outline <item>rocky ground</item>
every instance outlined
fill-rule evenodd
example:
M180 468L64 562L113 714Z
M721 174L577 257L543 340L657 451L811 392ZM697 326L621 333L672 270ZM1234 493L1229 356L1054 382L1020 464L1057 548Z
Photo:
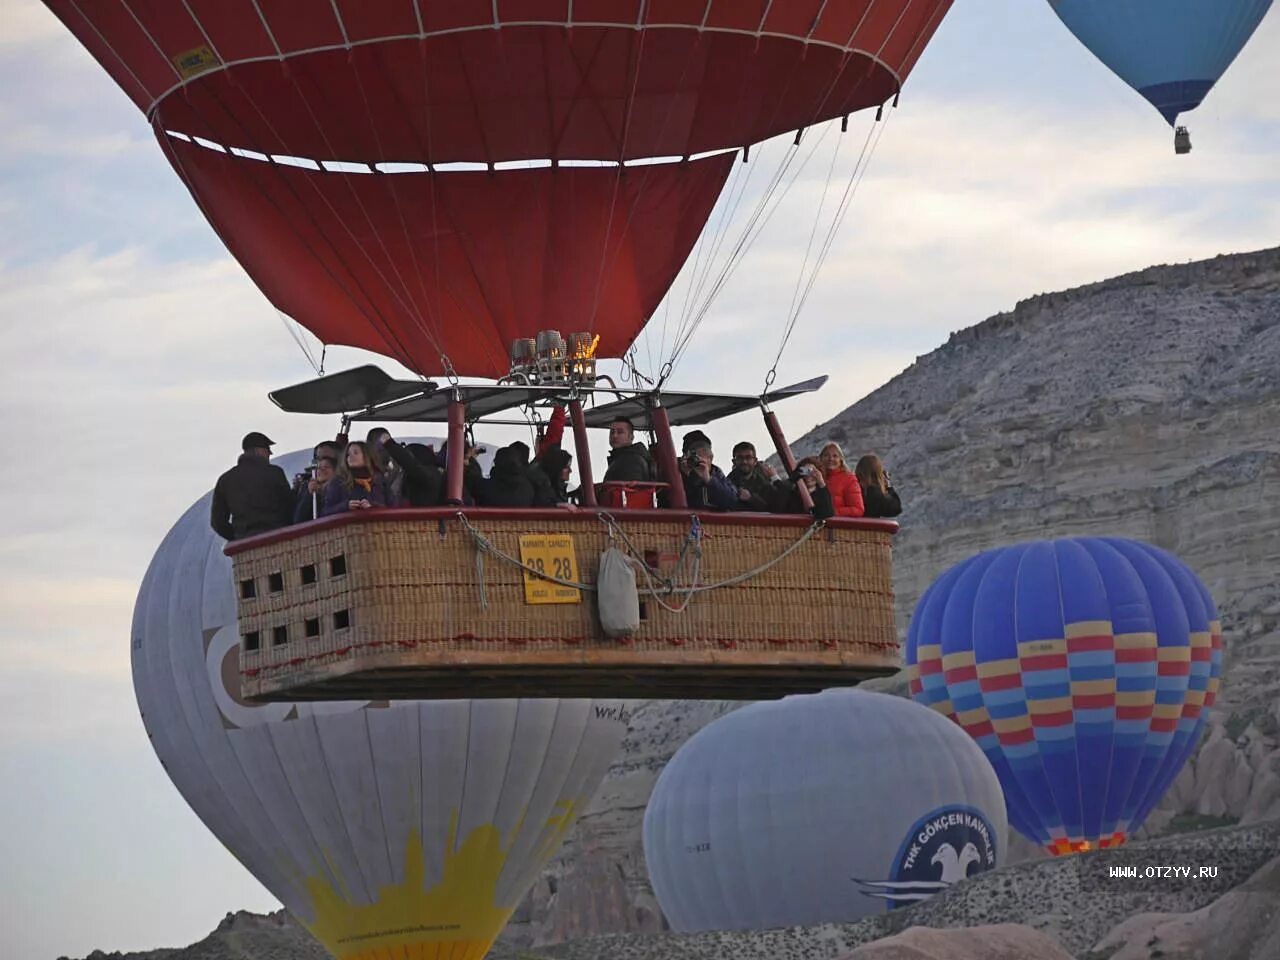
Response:
M534 949L497 944L489 956L495 960L736 960L1002 960L1077 958L1081 960L1274 960L1280 940L1280 819L1263 823L1145 841L1117 851L1017 864L965 880L927 902L851 924L745 933L623 934L590 937ZM283 912L264 917L245 913L229 915L208 938L185 949L128 954L93 953L89 960L322 960L328 954ZM1111 878L1110 866L1218 868L1216 878Z
M506 955L510 957L545 957L560 960L724 960L825 960L843 956L854 948L913 927L942 929L1016 923L1046 934L1072 955L1099 960L1103 955L1094 950L1119 925L1138 915L1184 915L1211 905L1269 865L1273 879L1280 867L1280 820L1245 827L1228 828L1142 842L1121 850L1061 859L1026 862L976 876L920 904L850 924L754 933L719 933L597 937ZM1164 865L1217 866L1218 878L1193 881L1108 879L1108 865L1166 866ZM1273 883L1268 902L1270 911L1280 908L1280 890Z

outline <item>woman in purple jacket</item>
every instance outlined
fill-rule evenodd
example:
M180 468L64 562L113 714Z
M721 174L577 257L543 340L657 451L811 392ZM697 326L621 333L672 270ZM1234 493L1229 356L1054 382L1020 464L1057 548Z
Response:
M393 505L387 481L369 452L367 444L356 441L348 444L337 472L326 488L321 515L326 516L347 511L362 510Z

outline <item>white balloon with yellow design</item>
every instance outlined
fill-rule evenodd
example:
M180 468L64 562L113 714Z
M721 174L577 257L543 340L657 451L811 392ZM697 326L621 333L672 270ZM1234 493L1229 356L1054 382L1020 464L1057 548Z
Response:
M154 749L180 793L212 832L335 956L349 960L476 960L483 957L604 776L626 730L626 705L617 701L515 700L363 702L251 705L238 700L238 635L230 560L222 553L224 543L210 528L208 494L185 513L161 544L142 584L133 621L132 664L136 696ZM310 458L304 451L277 459L290 475Z

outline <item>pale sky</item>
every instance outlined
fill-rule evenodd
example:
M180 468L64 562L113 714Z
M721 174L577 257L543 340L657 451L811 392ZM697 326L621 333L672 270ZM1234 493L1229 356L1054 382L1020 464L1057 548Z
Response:
M207 934L228 910L273 910L279 905L207 832L172 786L150 748L131 689L128 639L132 607L145 568L167 530L234 460L245 431L264 429L286 453L333 433L333 418L286 417L265 398L268 390L309 378L313 372L279 316L225 251L164 159L142 115L71 36L36 0L0 0L0 347L2 409L21 477L0 548L0 865L0 955L17 960L185 945ZM784 426L793 437L830 418L960 330L1025 298L1149 266L1280 244L1280 16L1273 11L1206 104L1186 118L1196 146L1191 156L1174 157L1170 132L1156 112L1085 52L1041 0L958 0L906 87L778 370L779 385L827 373L833 380L816 395L777 406ZM673 379L675 387L757 393L776 352L839 129L824 139L760 240L710 311ZM757 415L743 415L709 429L722 464L737 439L765 440ZM850 124L823 210L833 209L870 117ZM642 362L661 354L662 307L639 349ZM379 358L333 348L326 369L334 371ZM784 142L752 155L761 183ZM481 432L491 443L516 439L519 430ZM670 316L678 319L686 293L680 281Z

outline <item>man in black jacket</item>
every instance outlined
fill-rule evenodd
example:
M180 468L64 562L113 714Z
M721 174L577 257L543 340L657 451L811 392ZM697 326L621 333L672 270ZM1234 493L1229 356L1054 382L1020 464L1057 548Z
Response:
M628 418L620 417L610 423L609 440L611 451L608 458L608 467L604 477L604 482L621 481L635 481L648 482L657 480L657 467L647 448L641 443L634 441L634 425Z
M440 504L444 483L444 474L438 465L435 453L431 447L418 443L411 443L406 446L395 441L387 430L382 429L377 438L379 445L400 470L401 484L397 505L404 504L414 507L430 507Z
M781 488L776 472L767 463L758 460L754 445L746 440L734 445L732 453L733 467L727 478L737 491L738 502L736 509L745 511L768 512L780 509L788 493Z
M484 506L507 507L540 507L553 506L555 501L550 482L542 472L529 464L529 447L519 440L496 452L490 475L483 489L481 502Z
M289 525L292 520L294 502L293 493L284 471L270 463L272 441L263 434L255 431L246 435L242 442L242 453L236 465L219 477L213 493L210 522L214 531L227 540L236 540Z

